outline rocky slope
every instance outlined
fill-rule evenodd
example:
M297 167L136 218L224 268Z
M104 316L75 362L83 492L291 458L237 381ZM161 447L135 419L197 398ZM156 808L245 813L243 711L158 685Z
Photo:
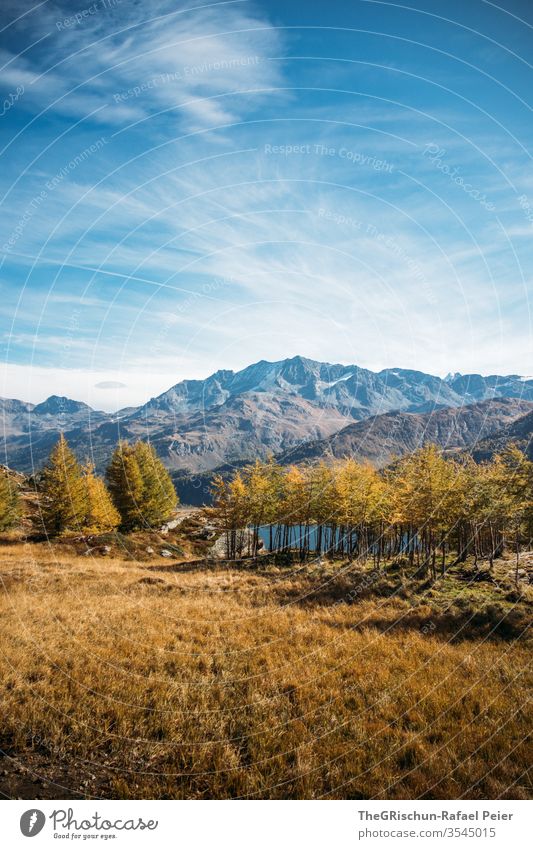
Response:
M496 453L500 451L511 443L515 444L527 455L530 460L533 460L533 410L518 419L505 425L499 430L489 435L477 443L472 453L474 459L478 462L489 459Z
M526 412L533 428L533 403L516 399L495 399L455 408L443 408L425 414L393 412L370 418L362 422L350 424L329 438L309 442L281 455L278 460L285 464L291 463L312 462L322 459L352 457L359 459L367 459L378 466L386 465L395 457L409 453L428 443L434 443L445 449L469 449L473 451L491 435L505 427L506 432L513 432Z

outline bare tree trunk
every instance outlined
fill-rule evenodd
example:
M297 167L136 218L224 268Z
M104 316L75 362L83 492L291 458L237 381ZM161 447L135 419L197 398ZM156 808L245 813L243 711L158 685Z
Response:
M517 527L516 532L516 560L515 579L515 583L518 587L518 569L520 565L520 543L519 530Z

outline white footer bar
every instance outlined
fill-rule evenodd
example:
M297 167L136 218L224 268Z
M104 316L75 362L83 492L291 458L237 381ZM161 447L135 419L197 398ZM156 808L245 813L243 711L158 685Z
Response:
M326 849L342 842L342 846L364 849L385 849L399 847L440 849L483 846L500 849L526 849L533 846L533 801L419 801L167 801L49 801L7 800L2 803L2 845L8 847L42 847L68 845L134 847L183 847L194 849L266 849L296 847L304 849Z

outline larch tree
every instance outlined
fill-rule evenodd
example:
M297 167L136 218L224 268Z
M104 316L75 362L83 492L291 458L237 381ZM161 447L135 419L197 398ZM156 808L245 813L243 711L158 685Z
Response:
M308 470L310 512L316 523L315 549L320 555L324 549L328 550L327 529L332 520L332 514L335 509L335 486L334 473L330 465L323 461Z
M51 535L58 535L69 531L76 532L83 530L88 510L88 497L82 468L62 434L50 454L49 459L43 471L40 485L41 495L41 515L46 532Z
M353 459L348 459L340 463L335 473L339 521L341 526L341 551L346 550L351 558L354 553L367 555L370 550L374 551L379 535L377 507L380 491L378 474L370 463L359 463Z
M6 469L0 469L0 531L4 531L13 528L21 518L21 501L19 491L15 482L9 475Z
M435 445L430 444L419 449L412 454L398 461L392 475L395 510L394 521L404 526L407 537L406 543L411 561L416 551L418 557L421 551L424 557L422 568L425 572L430 566L434 576L436 569L436 555L437 547L445 545L446 530L450 522L450 508L454 493L455 468L452 462L444 459Z
M225 534L226 544L226 554L228 559L235 559L242 554L244 535L243 531L247 526L250 520L250 512L248 504L247 490L241 474L237 472L230 481L217 474L213 480L212 489L214 500L213 512L218 522L220 530Z
M121 527L126 530L160 525L169 518L177 504L178 499L170 477L152 446L147 443L140 441L133 445L122 441L116 448L107 471L108 484L114 504L121 516Z
M137 459L132 445L124 441L120 441L113 454L107 470L108 487L114 504L120 515L120 527L127 531L139 526L143 487L143 480Z
M500 454L495 459L499 485L501 510L504 528L508 530L514 541L516 560L516 568L515 579L518 584L518 577L520 553L520 540L521 534L525 529L530 534L533 515L533 465L525 456L516 445L511 444Z
M266 462L258 460L243 471L243 483L245 488L249 514L246 522L251 525L252 535L251 555L256 557L259 549L259 530L273 521L273 506L276 494L276 466L271 459Z
M84 479L87 496L87 514L85 518L86 532L97 534L113 531L119 526L121 518L102 479L94 474L94 466L88 462L84 468Z
M292 549L293 530L306 523L308 515L308 487L305 473L302 468L295 466L290 466L285 473L280 506L281 517L284 530L281 547L285 550ZM297 534L300 551L302 546L301 534Z
M134 454L140 471L142 482L142 494L140 506L141 520L144 525L151 527L159 525L169 519L178 502L177 494L169 474L152 445L146 442L140 441L134 445Z

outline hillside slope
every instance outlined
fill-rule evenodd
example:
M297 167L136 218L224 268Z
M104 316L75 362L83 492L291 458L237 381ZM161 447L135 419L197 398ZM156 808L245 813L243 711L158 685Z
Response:
M477 443L473 452L474 459L479 462L488 459L511 443L515 444L527 455L530 460L533 460L533 411L527 413L518 419L507 424L496 432L489 435Z
M374 417L361 422L350 424L329 438L310 442L280 456L281 463L297 463L331 457L342 458L350 456L359 459L367 459L379 467L387 464L393 457L409 453L430 442L439 445L442 449L460 448L472 448L489 434L499 433L505 425L510 430L517 424L516 420L526 412L533 425L533 403L512 399L494 399L456 408L444 408L425 414L394 412Z

